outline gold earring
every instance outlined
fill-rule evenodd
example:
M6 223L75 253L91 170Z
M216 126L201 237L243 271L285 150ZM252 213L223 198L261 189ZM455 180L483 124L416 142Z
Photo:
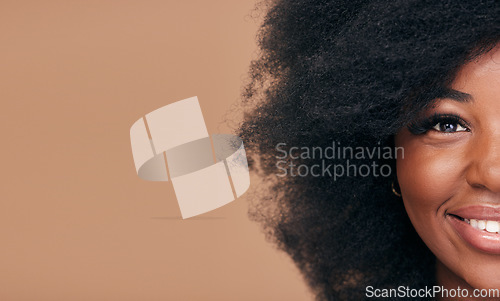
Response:
M396 191L394 183L394 180L393 180L391 185L392 191L396 196L400 197L402 196L400 192Z

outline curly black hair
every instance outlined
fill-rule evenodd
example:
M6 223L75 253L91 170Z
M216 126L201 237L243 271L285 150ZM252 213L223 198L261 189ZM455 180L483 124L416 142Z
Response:
M393 178L346 176L334 179L328 176L279 176L277 144L293 147L329 147L333 142L343 146L392 147L394 134L411 121L437 98L448 92L449 87L460 67L492 49L498 43L500 30L499 1L415 0L336 0L278 0L267 3L266 14L258 35L260 56L251 63L250 78L243 91L244 119L236 132L244 140L251 170L268 183L267 190L259 185L251 202L250 218L261 223L268 237L292 257L318 300L363 300L368 285L378 288L395 288L402 285L417 288L435 285L435 258L418 236L408 218L401 200L391 190ZM395 168L395 158L358 159L357 164L376 162L380 166L386 164ZM297 164L318 164L325 158L287 158ZM335 164L342 163L342 158L337 158Z

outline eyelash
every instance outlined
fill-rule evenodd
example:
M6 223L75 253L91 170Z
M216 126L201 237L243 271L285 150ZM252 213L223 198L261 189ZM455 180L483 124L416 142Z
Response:
M454 124L459 125L464 128L468 131L470 131L469 125L463 118L458 115L450 114L443 114L435 113L435 114L412 123L408 125L408 128L411 133L416 135L423 134L434 128L439 124ZM459 131L451 132L447 132L436 130L441 133L450 133L461 132Z

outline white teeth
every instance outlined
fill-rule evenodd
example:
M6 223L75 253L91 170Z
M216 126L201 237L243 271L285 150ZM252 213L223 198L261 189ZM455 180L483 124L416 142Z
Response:
M486 228L486 221L482 220L479 220L477 223L477 225L478 229L485 230Z
M487 221L486 226L486 231L487 231L491 233L499 232L500 228L500 226L498 222L494 221Z
M496 221L479 220L471 219L468 221L471 226L476 229L485 230L488 232L492 233L496 233L500 232L500 223Z

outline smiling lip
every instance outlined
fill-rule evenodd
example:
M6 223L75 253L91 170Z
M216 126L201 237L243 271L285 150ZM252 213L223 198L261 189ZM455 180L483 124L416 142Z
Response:
M474 206L469 206L461 208L448 212L450 214L456 215L461 217L465 219L487 220L498 221L500 222L500 207L483 206L479 205L472 205Z
M487 232L473 227L466 221L460 219L460 218L470 220L470 219L496 221L500 223L500 207L495 207L475 205L461 208L448 212L446 216L452 226L465 241L473 247L484 252L494 254L500 254L500 234Z

